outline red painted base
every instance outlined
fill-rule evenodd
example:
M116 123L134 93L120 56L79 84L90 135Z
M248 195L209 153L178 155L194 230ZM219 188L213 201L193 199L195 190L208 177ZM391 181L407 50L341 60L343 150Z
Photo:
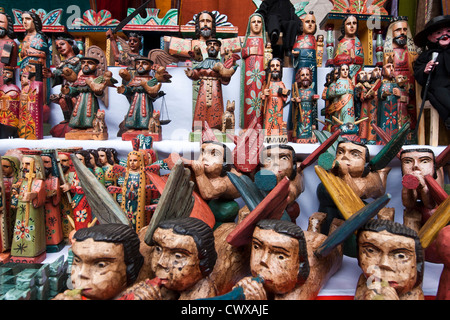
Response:
M18 263L37 264L42 263L46 258L46 252L44 251L43 253L35 257L21 257L11 256L10 261L11 262Z
M130 141L137 137L137 136L142 134L145 136L151 136L153 139L153 141L161 141L162 139L162 135L161 133L157 134L151 133L147 130L129 130L131 131L127 131L122 134L122 140L125 141Z

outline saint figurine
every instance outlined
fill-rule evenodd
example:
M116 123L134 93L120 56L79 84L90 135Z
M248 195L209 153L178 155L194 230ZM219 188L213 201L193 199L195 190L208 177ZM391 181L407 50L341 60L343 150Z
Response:
M262 95L263 85L265 81L265 60L266 34L263 17L259 14L255 13L250 16L246 35L241 53L243 61L241 69L241 114L240 118L241 122L241 128L247 129L255 117L258 123L263 126L262 101L261 97Z
M17 198L17 210L11 249L11 261L16 262L41 263L46 257L46 245L44 208L46 197L45 178L44 167L40 155L40 151L32 150L30 151L23 151L24 154L21 163L22 178L13 186L14 193L13 197Z
M349 78L353 81L357 73L360 71L364 64L364 54L362 45L360 40L358 36L358 20L356 16L350 15L343 20L341 28L341 35L338 39L339 42L335 51L334 60L334 66L340 66L344 64L349 65Z
M220 130L222 123L221 119L224 109L222 90L222 85L228 85L237 67L236 64L228 68L222 63L218 57L221 46L221 41L215 39L211 39L206 41L208 52L208 57L192 69L188 68L185 71L188 78L194 80L201 80L194 112L192 130L194 131L202 131L205 120L210 128Z

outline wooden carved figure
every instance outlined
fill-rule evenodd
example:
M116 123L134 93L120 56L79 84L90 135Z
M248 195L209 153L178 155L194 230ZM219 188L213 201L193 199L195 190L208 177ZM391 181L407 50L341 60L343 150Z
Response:
M417 233L411 229L399 223L388 220L373 219L359 229L357 236L358 250L358 263L363 272L359 279L355 294L355 300L424 300L424 295L421 287L424 271L424 253Z
M282 59L286 56L290 56L297 35L300 29L301 22L300 18L296 15L294 5L288 0L269 0L267 1L263 1L256 12L261 14L264 18L264 20L271 44L272 48L276 50L281 31L283 33L281 51L273 55Z
M382 74L383 78L382 84L379 90L378 123L381 129L389 136L393 136L399 129L399 103L401 96L401 90L395 80L395 71L393 62L391 58L388 58L387 63L383 66L383 70Z
M27 69L31 61L41 65L41 70L50 66L50 60L48 38L42 31L42 23L41 19L37 13L30 11L22 11L22 24L25 30L25 36L19 48L19 53L20 75L24 72L33 72ZM45 79L42 83L42 95L43 99L42 102L43 121L47 123L50 111L48 105L48 96L49 88L48 83Z
M349 78L353 81L356 75L361 69L364 63L364 54L362 45L360 40L358 36L358 21L357 17L353 15L350 15L343 20L341 28L341 34L338 40L338 44L334 53L334 66L340 66L344 64L349 65Z
M73 209L72 204L72 200L74 188L78 183L77 176L72 162L70 158L70 152L66 152L58 151L58 155L57 159L58 163L58 168L60 172L61 186L60 185L61 190L64 194L61 200L61 212L63 232L64 238L68 239L70 234L75 228Z
M146 169L147 165L144 159L144 151L131 151L128 155L126 168L120 168L124 177L123 181L118 191L121 193L121 208L128 218L132 226L138 233L144 226L148 225L151 218L151 211L150 207L152 198L151 189L151 179ZM117 165L116 164L113 170L116 170ZM113 191L114 188L109 188Z
M56 49L60 57L58 58L59 62L53 71L45 67L43 71L45 78L51 79L51 86L54 87L60 85L64 86L73 84L77 80L77 76L81 68L80 57L81 59L80 51L75 41L68 37L62 36L58 36L55 40ZM55 126L51 131L52 136L57 137L64 137L65 133L71 129L68 125L77 98L61 93L50 95L50 101L59 105L61 109L64 119L60 124ZM69 72L69 70L73 70L73 72Z
M100 164L104 174L104 181L105 187L113 186L117 186L117 178L113 171L113 167L116 163L113 152L108 148L98 148L97 151L98 151L99 159L99 164Z
M228 130L234 131L235 127L235 113L234 115L235 107L235 101L230 102L229 100L227 101L226 110L222 116L222 127L221 131L225 133Z
M2 180L0 184L2 187L2 210L3 214L1 218L1 242L0 253L10 250L11 246L13 230L13 225L15 221L16 211L13 205L12 198L12 186L18 182L20 171L20 162L18 158L10 155L8 156L1 156L2 172Z
M283 65L281 60L277 58L273 58L270 62L265 74L267 75L265 87L263 94L263 100L264 128L267 143L269 140L278 139L278 143L288 142L286 132L283 132L284 123L283 118L283 112L290 90L287 89L282 81L283 71Z
M287 210L290 220L295 221L300 213L299 208L293 208L297 206L295 201L304 190L303 173L298 164L296 158L295 151L291 146L282 144L270 145L263 148L261 152L260 164L261 168L255 179L255 181L258 187L263 190L268 190L270 179L277 178L272 183L279 183L282 179L286 177L290 180L289 184L288 207L292 205L293 206L292 210Z
M133 69L134 61L135 58L140 56L140 51L143 46L141 39L141 35L136 32L130 32L126 35L128 39L124 39L118 35L117 39L110 28L106 33L107 38L111 40L111 47L114 59L115 62L120 65L130 67L130 69ZM122 49L120 51L118 43Z
M160 111L154 111L152 116L149 121L148 129L151 134L158 136L160 136L161 132L161 128L160 115L161 117Z
M71 269L71 279L73 290L68 290L57 295L53 300L108 300L117 299L121 297L126 289L134 284L138 276L144 261L144 259L139 250L140 246L140 239L136 232L131 228L125 224L113 223L106 223L78 230L73 237L74 242L72 246L74 257L73 263Z
M336 68L326 74L326 81L324 85L324 89L321 97L325 103L325 107L321 111L321 115L324 115L325 121L321 123L324 125L323 130L326 131L331 132L332 122L332 117L330 112L330 108L334 102L334 98L332 98L332 91L335 86L335 81L336 81L335 77L338 77L337 72L335 72Z
M201 80L194 112L192 130L195 131L203 130L205 121L210 128L221 130L221 117L224 111L222 91L222 85L228 85L232 76L235 72L237 65L227 67L222 63L218 57L221 45L221 41L215 39L211 39L206 42L208 50L208 57L192 69L188 68L185 71L187 77L193 80Z
M214 244L214 238L213 231L206 223L199 219L190 217L162 221L155 230L150 244L153 248L151 255L151 269L156 279L159 279L159 285L146 285L148 289L144 299L153 300L191 300L212 297L216 295L216 289L214 284L209 277L216 263L217 255ZM132 292L134 288L129 288ZM139 283L135 287L139 287Z
M256 224L253 234L250 261L251 277L244 278L235 285L242 288L246 300L266 300L270 299L279 300L295 300L299 299L301 287L305 282L309 275L310 271L306 241L302 229L295 224L291 222L280 220L262 220Z
M192 58L196 61L201 61L208 56L207 54L206 41L216 37L216 21L215 16L212 12L206 11L200 11L195 17L195 38L191 40L187 39L182 39L168 36L164 37L164 41L169 43L168 50L170 54L184 58ZM186 44L189 50L180 50L181 44Z
M263 17L259 14L255 13L250 16L245 38L241 52L243 63L241 70L241 94L240 99L241 103L240 118L240 128L247 129L252 122L255 117L258 123L263 126L263 117L261 99L262 91L266 76L265 71L265 62L266 32Z
M317 105L317 101L319 97L315 92L312 86L313 78L311 69L307 67L304 67L299 69L296 75L295 83L293 85L292 96L291 100L294 106L293 113L294 128L293 135L294 141L298 143L314 143L317 141L312 131L318 128L317 116L318 118Z
M157 96L161 86L157 78L150 75L150 71L152 70L153 61L144 57L134 57L135 63L136 74L128 84L118 87L117 91L122 94L130 98L131 103L128 111L125 117L125 121L124 125L127 130L122 135L122 140L130 140L134 138L139 134L144 132L148 133L149 122L153 115L153 102Z
M0 72L3 72L3 67L7 66L15 68L17 66L18 50L18 46L14 40L16 38L13 27L13 23L12 19L9 15L5 13L3 7L0 11L0 58ZM0 78L0 87L3 83L3 80Z
M45 179L44 172L45 170L40 155L40 151L34 150L25 150L21 163L21 170L22 174L21 178L13 187L13 197L17 198L17 210L11 249L11 261L15 262L38 263L42 262L46 256L46 242L45 229L44 208L46 197Z
M112 77L111 71L106 71L103 75L97 76L97 71L100 61L95 58L86 56L81 58L81 71L76 81L69 86L67 84L61 88L61 93L77 98L77 100L70 118L69 126L73 129L65 134L65 139L94 140L106 140L108 136L107 133L99 133L93 132L93 122L99 108L99 103L97 97L102 96L107 88L112 83L117 82Z
M434 178L443 189L444 183L442 173L436 170L436 164L434 152L430 149L424 148L415 148L403 150L400 155L401 166L403 178L402 198L402 202L405 208L404 213L404 224L410 228L418 232L422 226L434 212L438 204L433 197L432 193L424 178L429 175Z
M362 85L357 85L355 88L355 100L359 99L361 106L359 116L360 119L368 118L368 120L361 123L359 129L359 135L361 142L370 145L376 144L377 136L371 124L377 125L378 95L378 91L381 86L381 70L376 66L372 71L368 72L362 71L357 75L357 80L361 81Z
M447 130L450 130L450 101L448 88L450 87L450 81L448 76L450 69L450 63L447 58L450 47L450 15L438 16L430 20L422 31L417 34L414 38L415 44L423 50L414 65L414 77L421 86L425 87L428 79L430 78L428 95L422 99L428 99L433 107L438 111L440 117L444 123ZM438 53L436 60L432 59L433 53Z
M94 172L94 174L101 183L104 184L105 182L105 176L104 172L102 168L102 164L100 163L99 154L98 150L94 149L87 149L87 150L90 154L90 162Z
M315 34L317 30L316 17L312 11L302 17L301 29L301 33L296 37L295 43L293 47L292 53L294 60L293 64L294 70L294 81L297 72L301 68L306 67L310 69L312 73L312 82L311 86L314 92L317 93L317 62L316 47L317 49Z
M59 171L57 165L57 159L55 158L55 154L53 150L42 150L41 158L44 165L45 175L46 200L44 205L45 211L46 248L46 252L57 252L61 250L65 244L63 234L62 227L61 200L64 195L60 187Z
M399 74L395 78L395 80L400 92L400 96L398 100L398 122L399 128L403 127L407 123L412 123L410 114L408 111L409 100L408 85L408 78L404 75Z
M322 35L318 35L316 39L316 53L317 63L317 67L322 67L323 63L324 46L325 46L324 36Z
M390 57L392 58L394 66L394 72L395 76L401 75L407 78L406 85L408 102L405 116L409 119L413 131L416 127L417 118L416 105L416 96L414 72L413 66L418 56L417 47L415 46L411 30L408 23L408 17L393 17L386 33L386 38L384 42L383 51L384 56L382 61L386 61Z
M43 127L44 121L43 108L44 94L42 78L42 65L32 60L27 62L28 63L26 68L21 75L21 89L19 113L19 137L30 140L43 139Z
M333 103L329 106L328 112L332 117L334 116L340 122L344 124L351 124L355 123L354 95L354 86L350 76L350 66L345 64L340 64L342 65L338 68L339 78L337 78L335 84L329 87L328 96L327 94L328 99L333 99Z
M335 158L330 173L344 181L357 197L363 200L372 198L375 199L385 194L387 177L391 168L383 168L379 170L371 170L369 166L370 156L369 150L366 145L353 141L342 140L337 145ZM328 234L331 223L334 218L342 219L342 214L337 210L334 202L321 182L317 189L319 204L318 212L328 213L326 219L322 225L322 233ZM345 255L354 256L356 254L353 240L349 240L344 247Z
M0 123L6 125L18 128L19 124L20 97L21 91L19 87L15 85L14 77L15 67L3 66L2 83L3 83L0 87Z
M90 227L91 225L96 223L95 213L93 213L85 194L82 183L75 174L75 180L71 190L73 194L72 203L74 221L74 229L77 230L84 228ZM73 152L76 156L81 162L82 164L88 168L89 168L93 173L94 169L90 161L90 153L85 150L80 150Z

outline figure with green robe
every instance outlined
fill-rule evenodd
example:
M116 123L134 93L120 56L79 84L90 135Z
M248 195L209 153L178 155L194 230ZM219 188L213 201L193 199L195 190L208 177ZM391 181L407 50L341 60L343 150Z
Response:
M40 151L32 150L28 151L23 151L24 155L21 164L22 178L13 187L13 197L17 198L17 210L11 249L11 262L40 263L45 259L46 245L45 222L44 206L46 199L45 177L44 175L45 169L41 158L39 155Z

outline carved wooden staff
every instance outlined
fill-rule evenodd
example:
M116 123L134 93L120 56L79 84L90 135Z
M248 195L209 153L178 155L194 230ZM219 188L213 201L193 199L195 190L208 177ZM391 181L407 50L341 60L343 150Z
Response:
M300 97L298 89L298 85L297 82L294 82L292 85L292 97L295 98ZM302 121L303 117L303 111L301 106L301 102L295 104L298 105L299 112L300 118L299 117L300 122ZM295 119L295 117L292 118Z
M27 187L27 192L30 193L32 188L33 180L36 176L35 172L34 174L35 166L35 162L34 160L30 162L30 167L29 171L26 175L27 181L28 182ZM24 222L26 227L27 227L29 222L30 208L30 204L32 200L30 200L26 202L25 220Z
M66 178L65 180L64 174L60 161L59 155L57 150L55 148L54 152L54 156L57 163L57 169L59 173L60 179L60 180L63 185L67 183ZM72 203L72 199L71 196L70 191L65 192L66 195L69 203Z
M415 134L417 134L419 126L423 112L425 103L426 102L429 88L429 85L431 80L431 76L434 70L434 67L429 73L427 79L427 81L425 85L424 92L421 105L420 108L419 114L417 120L417 124L415 130ZM432 61L434 61L435 62L439 54L440 53L434 52L432 54Z
M269 89L270 87L271 78L271 74L270 72L267 78L266 85L263 90L263 94L264 96L265 89ZM267 99L268 101L267 97L265 97L264 101L263 110L262 109L263 113L262 112L263 117L265 117L265 113L267 108Z

